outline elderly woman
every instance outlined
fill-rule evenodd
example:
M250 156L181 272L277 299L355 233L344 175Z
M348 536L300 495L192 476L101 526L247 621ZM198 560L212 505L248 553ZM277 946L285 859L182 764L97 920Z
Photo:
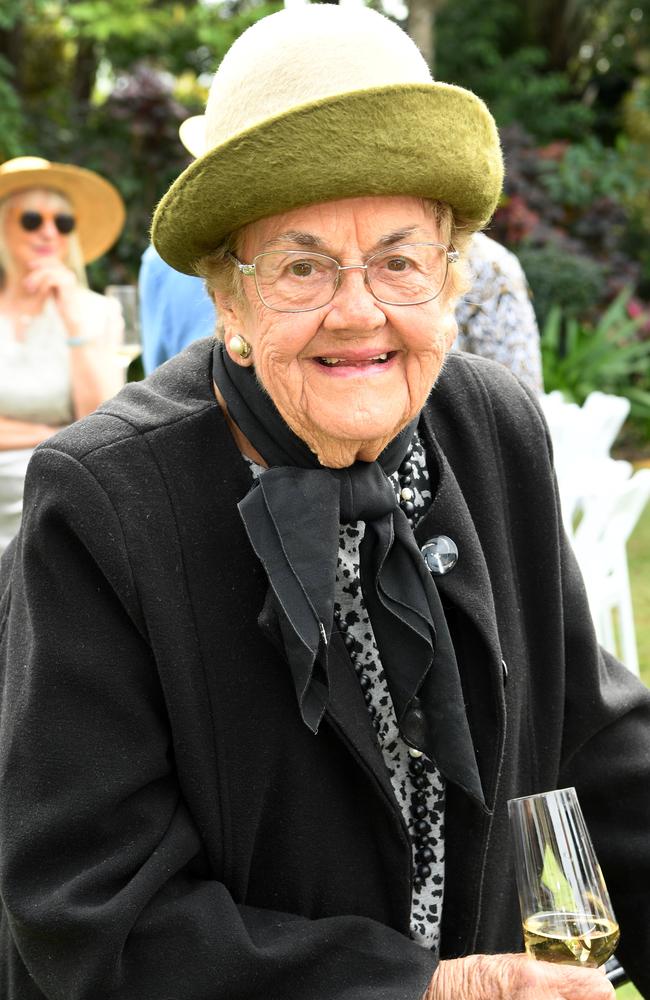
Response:
M114 187L95 173L70 165L58 164L36 157L19 157L0 165L0 553L18 529L20 521L24 475L32 450L62 426L88 414L120 388L120 378L111 353L122 335L122 319L117 303L88 290L83 264L100 256L116 241L124 221L123 202Z
M641 988L650 989L649 901L650 855L650 699L645 688L596 645L581 581L562 532L547 435L533 396L506 370L482 359L446 354L454 336L453 301L464 283L458 255L470 231L487 220L500 193L501 163L494 121L473 94L432 81L415 47L395 25L369 10L317 5L267 16L237 41L217 72L207 110L210 149L182 175L158 207L153 239L162 257L181 270L206 274L223 323L223 342L201 341L86 419L40 447L31 462L22 535L4 556L0 622L4 676L0 737L0 891L3 907L1 993L8 1000L435 1000L499 998L605 1000L613 991L600 971L536 963L524 955L508 838L505 802L512 796L575 784L591 829L622 927L621 958Z

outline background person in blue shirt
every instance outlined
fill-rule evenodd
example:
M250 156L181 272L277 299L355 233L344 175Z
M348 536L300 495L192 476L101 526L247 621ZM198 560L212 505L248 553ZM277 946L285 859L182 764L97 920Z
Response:
M206 293L202 279L184 274L175 270L162 260L153 247L149 246L143 255L138 282L144 372L148 374L161 364L178 353L191 342L199 338L214 335L217 316L213 301Z
M207 293L202 279L179 272L162 260L152 245L143 254L138 281L141 333L143 352L142 358L144 370L147 375L161 364L178 353L191 342L200 338L215 335L217 315L213 300ZM194 158L203 153L205 144L205 124L203 115L189 117L179 126L179 139Z

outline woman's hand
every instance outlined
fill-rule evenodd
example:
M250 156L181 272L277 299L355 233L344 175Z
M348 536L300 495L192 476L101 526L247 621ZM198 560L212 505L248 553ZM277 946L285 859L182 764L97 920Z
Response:
M31 262L28 275L23 280L24 289L31 295L35 296L41 305L51 295L58 308L70 336L75 336L77 332L78 318L76 314L76 295L78 284L75 274L59 260L50 258Z
M446 961L440 963L422 1000L612 1000L615 994L612 986L600 971L535 961L522 954L478 955Z

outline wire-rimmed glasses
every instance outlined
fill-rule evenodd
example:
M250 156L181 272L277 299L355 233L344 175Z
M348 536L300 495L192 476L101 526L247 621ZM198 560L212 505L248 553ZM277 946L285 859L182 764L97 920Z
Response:
M395 306L416 305L431 301L440 295L447 277L449 265L457 262L460 256L455 249L438 243L412 243L395 246L371 255L365 264L343 265L329 255L303 250L279 250L265 251L255 256L251 263L244 263L233 255L229 255L243 275L254 277L258 295L265 306L278 312L304 312L322 308L332 300L341 282L342 272L354 269L364 270L366 283L372 295L382 303Z

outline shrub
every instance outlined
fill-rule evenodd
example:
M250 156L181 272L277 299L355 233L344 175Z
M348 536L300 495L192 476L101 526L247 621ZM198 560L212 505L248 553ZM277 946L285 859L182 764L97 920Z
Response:
M562 140L543 147L536 147L531 137L519 126L501 130L507 165L504 197L492 223L492 234L527 260L534 273L529 277L537 299L536 311L542 324L554 302L576 315L585 308L584 320L593 320L594 307L613 300L627 286L638 287L646 259L636 248L650 237L636 205L647 203L647 186L643 187L639 156L628 157L631 146L622 141L620 150L606 149L597 139L574 145ZM535 248L538 252L532 255L528 248ZM635 238L629 236L634 226Z
M544 326L553 307L558 307L564 317L579 317L591 311L603 299L603 267L584 255L567 253L559 246L550 244L542 247L524 246L518 248L517 253L533 293L533 304L540 329Z
M650 340L640 340L637 335L645 317L629 317L627 310L630 293L627 289L615 299L594 325L583 324L574 316L568 316L556 305L550 310L543 328L541 342L545 391L560 390L567 399L581 405L591 392L597 390L627 397L631 403L631 416L647 425L650 421L650 393L648 389L647 374L650 369Z

